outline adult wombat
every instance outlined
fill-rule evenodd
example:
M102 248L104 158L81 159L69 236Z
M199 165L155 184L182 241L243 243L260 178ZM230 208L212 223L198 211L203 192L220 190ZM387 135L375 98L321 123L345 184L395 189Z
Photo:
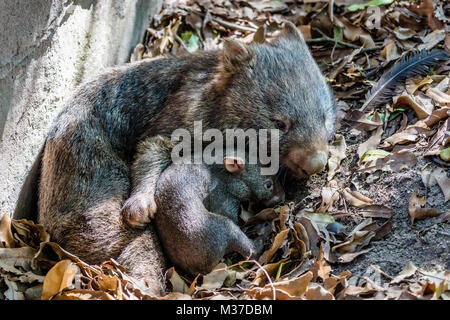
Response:
M157 183L155 195L155 199L158 209L155 218L156 229L162 244L164 251L172 262L191 274L204 273L209 273L225 254L236 251L246 258L256 258L257 250L254 244L240 229L237 224L242 201L250 200L261 202L267 206L272 206L279 202L284 200L284 192L274 176L263 176L260 172L261 167L256 164L245 164L241 158L230 156L224 158L224 164L173 164L163 171Z
M192 128L194 120L202 120L204 129L215 128L222 130L228 128L279 128L283 133L280 139L280 154L283 163L299 176L315 173L324 167L327 157L327 142L333 130L334 112L334 100L325 79L311 56L301 35L293 24L287 23L283 34L270 43L246 45L233 41L225 41L223 50L199 52L194 54L140 62L114 69L79 88L56 119L48 135L43 155L39 197L39 222L45 226L55 241L87 262L98 263L106 259L118 256L140 231L130 231L121 219L121 209L128 225L139 226L148 221L148 214L155 213L154 186L164 167L158 164L147 169L148 173L132 185L130 181L130 165L138 142L148 136L162 135L169 136L177 128ZM158 256L157 241L151 224L147 230L155 264L148 267L158 275L162 269L162 261Z

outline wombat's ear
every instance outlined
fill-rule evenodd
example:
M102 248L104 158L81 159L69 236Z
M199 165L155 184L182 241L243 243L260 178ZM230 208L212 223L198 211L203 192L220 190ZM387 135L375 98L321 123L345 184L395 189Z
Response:
M223 62L225 70L232 72L238 71L242 67L249 63L251 61L252 57L251 49L246 45L234 40L228 39L223 39Z
M224 163L226 170L230 172L231 173L239 173L243 171L244 167L245 167L244 162L240 157L224 157Z
M302 41L304 41L303 35L301 33L293 23L289 21L286 21L284 24L284 28L280 35L281 36L288 37Z

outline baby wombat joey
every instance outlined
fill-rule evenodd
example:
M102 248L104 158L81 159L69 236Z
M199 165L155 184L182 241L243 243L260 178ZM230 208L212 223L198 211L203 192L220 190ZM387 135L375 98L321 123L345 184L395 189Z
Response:
M171 164L162 174L157 183L155 194L155 200L158 207L158 211L155 216L156 229L163 247L170 260L175 264L191 274L208 273L226 253L237 252L246 258L256 258L258 250L252 240L249 239L237 225L242 201L258 201L268 207L284 200L284 193L275 176L267 176L261 175L260 166L255 164L244 164L243 158L235 157L224 157L224 164L208 165Z

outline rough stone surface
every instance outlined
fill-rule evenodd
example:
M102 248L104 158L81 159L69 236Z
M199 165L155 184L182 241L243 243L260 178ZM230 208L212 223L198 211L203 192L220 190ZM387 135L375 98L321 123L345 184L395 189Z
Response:
M151 19L161 8L162 0L85 0L77 1L45 0L0 0L0 150L0 211L17 218L27 217L32 218L35 212L36 192L39 168L39 158L48 129L61 108L65 100L69 98L77 85L98 75L104 68L126 62L129 58L133 48L141 39Z

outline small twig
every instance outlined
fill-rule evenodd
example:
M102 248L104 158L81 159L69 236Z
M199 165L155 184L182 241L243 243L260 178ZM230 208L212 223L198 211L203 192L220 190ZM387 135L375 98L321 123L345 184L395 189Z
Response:
M341 41L339 41L336 39L332 38L328 36L319 29L315 28L312 29L318 32L323 36L320 38L311 39L306 41L308 43L328 42L334 42L332 43L338 44L352 48L357 49L361 48L360 47L356 45L349 43Z
M239 25L234 23L228 22L216 17L212 17L212 19L211 20L228 28L234 29L247 32L256 32L257 30L257 29L249 27Z
M174 37L185 50L189 53L190 53L187 47L181 38L176 34L174 34Z

